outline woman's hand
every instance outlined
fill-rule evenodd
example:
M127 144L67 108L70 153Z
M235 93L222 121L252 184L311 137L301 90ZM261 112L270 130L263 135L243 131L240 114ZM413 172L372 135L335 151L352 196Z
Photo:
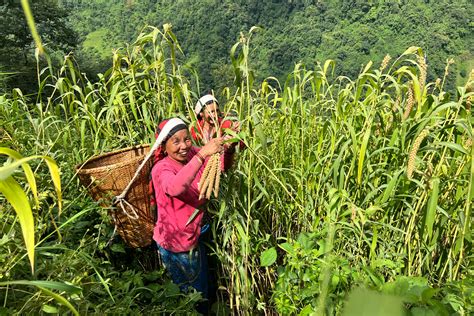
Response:
M216 153L222 152L224 150L223 141L224 141L222 137L219 137L212 139L204 146L203 146L199 152L203 158L205 158L212 155Z
M224 143L225 141L224 146L225 150L230 150L231 152L235 151L235 148L238 143L237 141L229 143L228 140L235 138L231 135L225 135L223 138Z
M236 132L236 133L240 132L240 122L238 121L234 121L232 125L232 130Z

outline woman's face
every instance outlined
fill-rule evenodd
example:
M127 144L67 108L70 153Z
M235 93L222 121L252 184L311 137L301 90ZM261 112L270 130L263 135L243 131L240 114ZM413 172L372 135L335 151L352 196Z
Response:
M187 157L188 153L192 146L191 137L190 139L189 133L187 129L184 129L177 132L166 141L165 146L165 150L170 158L183 164L187 162Z
M207 104L204 109L203 111L203 115L204 119L206 122L211 124L214 125L214 121L217 121L217 119L219 115L219 106L216 104L218 103L212 102L214 103Z

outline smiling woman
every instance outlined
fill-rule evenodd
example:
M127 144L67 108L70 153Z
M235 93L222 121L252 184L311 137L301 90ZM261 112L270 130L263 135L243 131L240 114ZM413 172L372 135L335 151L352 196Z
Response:
M222 137L211 139L203 148L192 147L191 139L186 124L177 117L161 122L157 131L157 141L160 146L155 153L155 164L151 172L152 182L158 213L153 238L157 244L161 258L173 281L184 291L190 286L201 292L204 298L208 298L208 271L206 251L200 237L207 229L202 221L205 210L206 199L199 199L198 183L209 157L216 153L223 152L224 169L228 168L232 159L232 153L224 149Z

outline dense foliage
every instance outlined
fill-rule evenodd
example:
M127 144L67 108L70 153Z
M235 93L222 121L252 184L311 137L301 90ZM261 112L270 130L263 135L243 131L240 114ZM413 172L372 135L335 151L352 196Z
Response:
M222 179L220 198L209 203L214 218L212 231L216 244L213 250L219 261L219 313L231 312L241 314L269 313L314 315L342 313L347 293L358 287L349 297L345 310L348 314L385 303L384 308L401 315L405 310L419 316L427 313L468 315L474 304L472 228L472 204L474 200L474 159L472 106L474 74L452 94L445 92L451 64L444 65L443 76L434 82L427 80L428 67L421 48L411 47L397 57L386 57L380 66L370 62L354 77L333 75L338 64L330 60L322 64L297 64L282 83L272 77L261 81L251 67L253 28L231 48L231 66L234 85L215 91L226 111L235 110L242 123L242 132L236 136L247 144L246 150L239 152L235 170ZM130 145L151 142L158 120L176 113L189 122L188 114L198 95L199 79L187 63L170 26L163 29L151 28L140 34L133 44L113 54L112 67L92 83L79 71L73 56L66 56L62 68L49 70L55 75L44 78L39 87L49 87L47 97L32 100L17 89L0 97L1 143L25 156L46 155L53 157L61 170L62 208L47 167L34 160L29 161L39 184L38 204L33 206L36 257L33 275L29 265L17 214L1 195L0 297L2 313L99 313L181 313L192 311L199 294L181 295L157 263L154 249L129 249L114 234L105 210L91 200L75 175L75 166L92 155ZM8 175L24 185L22 190L31 195L30 178L10 166L19 159L11 156L0 170L1 181Z
M465 81L474 62L473 50L474 44L474 10L471 1L293 1L286 0L272 1L195 1L191 0L169 1L75 1L61 0L62 4L71 12L71 25L85 40L82 44L81 54L87 57L87 63L81 63L82 67L94 72L89 65L103 71L100 60L111 55L112 48L133 40L145 24L156 26L171 23L183 47L187 62L195 66L205 87L224 87L232 84L233 76L227 61L231 46L239 39L239 32L245 32L255 25L262 29L254 35L253 45L250 54L253 61L252 66L259 80L273 75L281 81L299 61L310 65L316 60L332 59L336 61L336 73L354 77L369 60L381 62L386 53L395 56L400 55L407 47L415 45L423 48L429 64L428 78L432 80L443 76L446 59L454 57L456 62L452 67L447 89L453 89L455 85Z
M5 0L0 5L0 91L6 91L16 88L20 88L24 93L37 92L38 88L38 71L48 64L46 60L41 61L40 69L37 68L35 56L35 48L32 36L26 22L25 16L19 0ZM63 8L58 5L57 1L51 0L32 1L31 8L34 13L34 17L37 22L37 28L42 35L42 39L49 52L50 59L49 61L56 65L62 64L64 54L68 53L77 47L78 41L77 35L71 27L66 24L68 16L68 12Z

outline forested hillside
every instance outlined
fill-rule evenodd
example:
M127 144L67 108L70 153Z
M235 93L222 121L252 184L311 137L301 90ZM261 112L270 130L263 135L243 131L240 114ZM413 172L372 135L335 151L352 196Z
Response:
M40 60L40 69L37 69L35 53L35 47L32 36L28 28L20 2L16 0L7 0L0 2L0 93L15 88L19 88L25 92L36 92L38 88L38 71L48 65L45 59ZM58 5L57 1L45 0L31 2L31 7L45 46L49 54L51 63L55 65L62 63L65 54L75 50L80 43L77 33L67 24L68 12Z
M386 3L361 1L298 1L283 0L263 1L194 1L190 0L168 1L98 0L84 1L62 0L39 0L34 2L33 9L40 31L43 35L50 51L63 53L73 51L81 69L94 79L97 73L103 73L110 65L113 50L133 41L145 25L160 26L170 22L185 54L185 63L196 67L203 87L222 87L230 84L233 77L229 56L232 45L238 40L241 32L246 32L253 26L261 27L253 36L250 56L259 80L273 75L282 80L298 61L311 66L316 62L332 59L337 62L336 74L356 75L368 60L380 62L386 54L395 55L401 54L407 47L415 45L423 48L427 55L427 62L430 66L429 80L444 76L444 68L447 60L453 58L455 63L451 67L450 90L456 84L464 83L474 63L474 35L473 7L469 0L455 1L394 1ZM37 78L32 41L21 13L19 1L9 0L0 6L2 28L0 32L1 48L0 69L4 90L18 86L15 82L32 91L32 78ZM10 78L5 85L5 77Z
M337 72L352 75L358 74L362 65L371 60L379 63L386 54L399 55L408 47L414 45L422 47L427 55L427 61L430 66L429 80L442 77L447 58L453 58L456 62L452 68L452 76L459 75L458 83L467 76L474 62L473 50L474 44L474 13L471 1L392 1L388 3L364 1L301 1L278 0L268 1L194 1L190 0L168 1L112 1L96 0L92 1L61 1L71 14L71 25L82 37L82 51L94 61L85 66L91 71L102 71L105 62L100 61L111 55L111 48L133 40L145 24L160 26L166 23L171 23L184 51L188 62L197 66L200 78L206 86L225 86L233 79L229 59L229 53L232 46L239 38L239 33L248 31L252 26L260 26L261 30L256 32L252 41L250 58L260 79L271 75L280 77L292 70L295 63L301 61L311 65L318 61L333 59L337 61ZM456 80L450 80L452 87Z

